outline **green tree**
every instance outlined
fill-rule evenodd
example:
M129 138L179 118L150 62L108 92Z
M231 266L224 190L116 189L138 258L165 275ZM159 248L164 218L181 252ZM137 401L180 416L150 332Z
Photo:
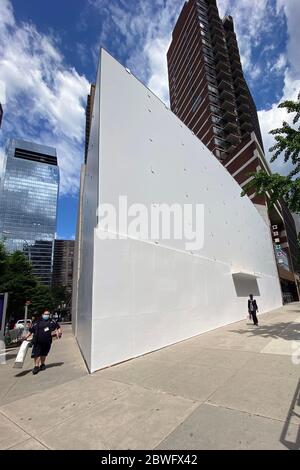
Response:
M31 265L28 261L26 257L20 250L8 255L3 248L1 252L5 254L0 256L6 258L5 268L1 274L0 279L0 292L9 292L8 305L8 316L12 316L16 318L21 318L24 314L24 306L26 301L31 299L31 297L37 285L37 281L33 274Z
M52 290L52 294L55 306L55 308L56 308L63 303L66 303L69 296L68 292L67 291L67 287L65 286L61 286L57 287L53 287Z
M0 242L0 279L4 276L7 271L8 267L8 256L5 249L3 242Z
M33 312L37 312L41 315L45 309L47 309L51 311L55 308L55 302L51 291L49 287L40 284L35 287L35 288L32 294L31 300L30 311Z
M242 193L242 197L247 193L249 189L255 188L257 195L270 195L269 205L273 205L277 200L284 199L289 209L293 212L300 213L300 180L296 176L300 171L300 127L293 128L287 122L283 122L282 127L270 131L270 134L274 135L276 142L274 146L270 148L270 152L275 152L271 159L271 163L275 161L279 156L283 155L285 163L291 163L293 167L288 176L283 176L277 173L271 175L263 170L248 174L254 177L245 187ZM279 105L279 108L285 108L289 114L296 113L292 123L296 125L300 118L300 92L298 96L298 101L285 101Z

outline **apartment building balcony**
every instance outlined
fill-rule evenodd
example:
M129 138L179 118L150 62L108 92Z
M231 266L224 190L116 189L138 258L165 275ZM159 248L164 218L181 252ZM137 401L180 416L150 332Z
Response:
M233 102L235 101L235 97L233 91L231 89L227 89L223 88L223 89L219 91L220 97L223 101L228 100L232 101Z
M235 146L239 143L241 139L240 135L237 134L239 133L229 132L227 136L226 135L226 140L231 144Z
M219 50L222 51L227 54L228 53L227 50L225 42L224 42L220 36L216 36L212 41L212 45L215 52L215 53L219 51Z
M218 7L217 9L216 5L210 4L208 6L208 16L210 17L215 16L219 17L218 11Z
M234 112L236 108L236 104L235 104L234 100L230 99L224 99L221 104L221 108L226 111L233 113Z
M240 64L241 63L240 60L240 55L238 50L237 49L233 50L229 48L228 47L230 57L232 62L236 64Z
M241 61L240 60L240 56L232 55L234 56L230 55L230 60L232 67L234 70L238 69L242 71Z
M215 21L216 23L220 25L221 23L221 21L217 12L210 10L208 13L208 19L210 24Z
M238 102L238 109L241 114L244 112L246 113L250 113L250 109L248 100L246 101Z
M230 90L233 95L234 91L232 84L230 80L229 81L224 79L222 79L218 86L219 90Z
M231 153L236 149L237 145L230 143L228 143L228 145L226 149L227 154L230 154Z
M215 50L215 56L216 60L219 60L228 61L228 55L226 49L225 49L220 48Z
M227 53L226 43L222 40L222 37L218 35L219 36L215 35L217 36L212 36L212 40L211 41L212 47L215 53L216 52L219 50L222 50L226 52Z
M243 122L251 120L251 114L250 109L247 110L243 110L243 112L240 108L238 109L239 113L239 119L242 123Z
M216 68L217 74L222 68L226 68L230 70L229 66L229 62L228 57L227 57L220 55L219 54L218 59L216 57Z
M240 75L239 75L234 79L235 80L233 81L236 88L238 86L241 85L245 86L245 82L244 78Z
M224 121L223 127L224 131L226 131L228 133L238 134L238 129L239 127L237 122L235 121L226 121L225 123Z
M218 72L216 76L219 81L222 81L223 79L229 81L227 80L231 81L232 77L231 72L229 67L225 68L221 68Z
M229 50L233 53L235 53L239 54L239 50L238 48L237 41L232 39L227 40L227 46Z
M224 33L221 25L219 21L215 20L210 22L210 26L211 32L215 35L221 36L223 40L224 36Z
M246 90L244 91L240 91L242 92L237 93L237 101L240 107L240 104L244 103L245 104L249 104L249 97L246 91Z
M247 88L245 82L241 82L243 81L239 82L234 82L235 85L235 89L237 93L237 95L245 93L247 93Z
M238 77L243 78L244 78L243 72L241 67L236 67L238 68L233 68L232 71L232 75L234 79Z
M225 110L225 111L222 117L224 122L231 122L236 123L237 119L237 115L235 111L233 112L229 110Z
M240 127L243 132L251 133L253 130L253 124L251 123L252 122L248 120L241 123Z

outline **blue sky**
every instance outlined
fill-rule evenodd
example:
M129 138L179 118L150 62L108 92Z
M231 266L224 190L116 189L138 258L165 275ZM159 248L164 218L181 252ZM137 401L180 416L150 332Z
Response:
M168 103L166 53L171 37L172 28L183 5L183 0L18 0L0 0L0 99L3 103L5 115L0 136L0 168L5 142L10 137L19 137L57 147L61 173L61 186L58 213L58 238L73 238L75 231L80 166L82 161L85 118L84 109L90 82L95 78L99 48L101 44L122 63L127 66L164 101ZM295 99L300 88L300 0L218 0L220 15L231 14L234 18L245 74L257 105L266 151L272 143L272 137L268 134L269 130L280 125L283 119L291 120L276 106L284 98ZM273 166L273 170L284 173L288 170L278 161Z

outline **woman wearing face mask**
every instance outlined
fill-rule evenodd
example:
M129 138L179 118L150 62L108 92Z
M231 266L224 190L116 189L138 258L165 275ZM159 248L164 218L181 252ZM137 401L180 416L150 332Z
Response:
M32 339L33 348L31 357L34 359L34 365L33 374L36 375L40 371L46 370L45 361L47 356L50 350L52 342L52 338L54 331L59 339L62 335L60 325L56 322L50 319L50 312L47 310L45 310L41 318L29 329L29 333L25 339L26 339L33 335L33 341Z

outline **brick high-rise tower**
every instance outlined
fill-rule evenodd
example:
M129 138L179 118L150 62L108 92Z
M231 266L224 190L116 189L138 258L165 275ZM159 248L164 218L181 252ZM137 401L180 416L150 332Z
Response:
M255 105L244 77L232 17L226 16L222 21L219 16L216 0L189 0L184 6L173 32L172 42L167 55L168 63L171 109L203 142L220 160L224 160L235 150L242 140L254 131L261 147L263 147L257 114Z
M243 74L238 45L231 15L220 19L216 0L187 0L184 5L173 31L171 44L167 54L171 110L191 129L222 163L242 188L251 180L250 173L263 169L270 173L270 169L265 158L261 133L255 104ZM291 215L282 201L276 203L273 208L268 209L266 196L258 195L254 189L248 191L248 195L266 221L270 225L278 262L279 275L284 293L293 295L294 299L298 298L295 282L294 271L299 270L297 263L297 234Z

